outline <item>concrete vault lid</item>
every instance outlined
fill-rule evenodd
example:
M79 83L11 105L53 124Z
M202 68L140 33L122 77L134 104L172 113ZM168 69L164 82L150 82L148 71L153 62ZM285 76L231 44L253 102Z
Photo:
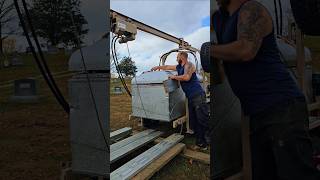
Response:
M168 80L168 76L171 74L177 75L176 74L178 73L175 71L154 71L150 72L146 72L140 75L135 78L132 79L131 84L156 84L163 83L163 81Z

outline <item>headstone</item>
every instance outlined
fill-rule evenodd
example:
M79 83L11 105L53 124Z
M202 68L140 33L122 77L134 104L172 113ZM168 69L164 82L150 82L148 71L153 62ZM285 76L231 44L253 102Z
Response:
M120 82L119 78L114 74L112 74L111 81L112 83L116 83Z
M123 94L122 88L120 87L114 87L114 94Z
M8 59L4 59L3 64L5 68L10 67L10 61L9 63Z
M37 102L39 99L39 97L37 93L37 83L35 79L31 79L25 79L15 80L14 83L14 95L11 97L11 101L16 102L22 103Z
M11 65L14 66L23 66L24 64L21 58L19 57L13 57L11 60Z

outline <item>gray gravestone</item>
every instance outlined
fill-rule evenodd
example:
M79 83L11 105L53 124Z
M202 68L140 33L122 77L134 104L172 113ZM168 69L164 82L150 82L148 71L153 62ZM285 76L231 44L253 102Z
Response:
M35 79L31 79L25 79L15 80L14 83L14 95L11 97L11 101L16 102L22 103L37 102L39 99L39 97L37 93L37 83Z
M17 57L13 57L11 60L11 65L14 66L23 66L24 64L21 58Z
M122 88L120 87L114 87L114 94L123 94Z
M9 63L8 59L4 59L3 62L3 66L6 68L10 67L10 61Z

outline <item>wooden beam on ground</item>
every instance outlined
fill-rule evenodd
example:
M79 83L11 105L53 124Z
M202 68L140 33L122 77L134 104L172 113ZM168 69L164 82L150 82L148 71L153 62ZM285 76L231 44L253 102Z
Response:
M310 117L309 120L309 128L310 130L314 129L318 127L320 127L320 118L318 117Z
M110 163L113 163L118 160L122 158L136 150L153 141L162 135L163 133L159 131L155 131L138 138L130 138L132 137L140 135L138 134L137 134L117 143L111 145L110 148L111 149L110 154ZM132 141L128 141L127 139L132 139Z
M154 141L157 145L159 143L165 138L160 137L155 140Z
M173 134L159 143L138 156L117 169L110 174L110 179L120 179L125 180L130 179L140 172L146 167L164 154L181 141L184 137L183 135L177 134Z
M320 102L316 102L308 105L308 110L310 111L319 110L320 108Z
M173 128L177 128L179 124L180 125L184 123L187 121L187 116L184 116L178 119L173 121Z
M226 180L244 180L243 175L243 173L241 172L225 179Z
M126 127L112 132L110 134L110 139L112 142L120 140L128 136L132 133L132 128L130 127Z
M157 172L175 157L185 148L185 144L181 143L179 143L172 148L160 157L150 164L144 169L132 178L132 180L147 180L149 179Z
M123 140L111 145L110 148L110 150L111 152L116 150L128 144L129 144L129 143L141 138L142 137L146 136L154 132L156 130L152 130L148 129L148 130L143 131L133 135L134 136L131 136Z
M210 155L206 153L195 151L189 149L185 149L183 153L181 153L181 156L187 158L192 159L192 160L200 162L205 164L210 165Z

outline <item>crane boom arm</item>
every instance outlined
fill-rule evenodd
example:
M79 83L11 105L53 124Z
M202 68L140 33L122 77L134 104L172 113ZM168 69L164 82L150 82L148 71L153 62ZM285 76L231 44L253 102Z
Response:
M125 42L136 39L135 38L135 36L137 32L137 30L140 30L145 32L175 43L179 45L179 48L183 48L192 51L196 52L200 50L193 47L183 40L183 38L178 38L174 36L157 29L141 22L124 15L113 10L110 10L111 26L112 26L111 31L116 34L123 36L127 36L125 37L128 38L123 41Z

